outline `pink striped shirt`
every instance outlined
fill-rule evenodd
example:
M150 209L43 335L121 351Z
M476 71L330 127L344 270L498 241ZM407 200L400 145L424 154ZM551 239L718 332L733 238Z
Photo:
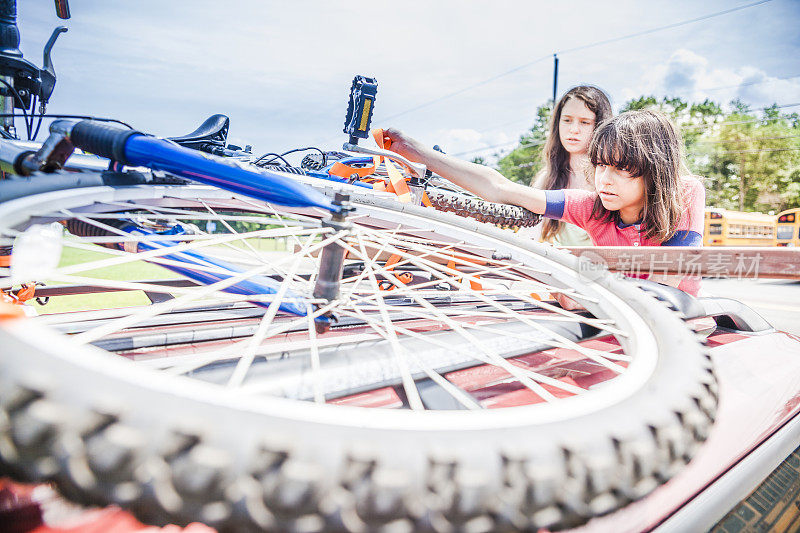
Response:
M642 235L640 224L617 224L590 218L597 193L576 189L546 190L547 205L544 216L577 225L586 231L596 246L702 246L704 223L705 189L700 181L693 177L681 177L681 184L683 215L679 220L674 236L663 242L652 239L647 239ZM696 296L700 287L700 280L699 276L685 275L677 288ZM650 277L645 273L642 278Z

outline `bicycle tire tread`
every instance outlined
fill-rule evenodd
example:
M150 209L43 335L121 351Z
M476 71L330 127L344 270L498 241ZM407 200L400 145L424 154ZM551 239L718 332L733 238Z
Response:
M0 469L28 482L54 480L68 497L87 504L117 503L133 510L136 515L147 522L185 524L200 519L221 531L308 530L362 531L387 528L402 530L440 531L456 529L494 531L534 530L542 526L556 529L578 525L644 496L683 467L709 433L717 401L717 391L708 351L702 348L702 362L680 391L663 400L667 405L652 419L643 419L644 428L634 435L610 429L591 451L563 442L558 460L546 465L513 447L494 451L502 460L504 481L501 493L491 493L484 474L443 453L427 453L426 491L418 492L405 473L359 449L351 449L339 459L337 479L325 479L313 463L295 453L289 436L272 435L240 462L203 433L176 426L154 446L151 437L129 420L125 410L94 404L87 409L65 404L51 392L58 385L28 383L25 379L8 374L0 378ZM478 233L505 235L498 229L413 206L405 206L372 197L361 201L469 227ZM643 310L657 302L674 315L675 309L647 292L648 299L638 301Z
M543 467L512 451L503 452L506 488L492 498L481 472L466 471L445 455L429 457L428 494L415 495L404 471L384 469L375 458L355 451L345 458L339 483L325 489L321 472L312 464L293 459L291 447L273 439L264 443L251 462L251 470L237 473L227 452L205 443L203 436L184 433L176 428L171 441L161 443L162 456L146 456L143 448L149 437L143 432L102 411L70 412L68 407L49 400L46 393L18 385L12 389L5 387L0 415L3 440L0 457L3 469L26 481L55 481L64 496L86 505L121 504L147 523L184 525L199 520L223 531L298 530L324 530L361 531L389 526L416 531L437 531L454 528L505 531L572 527L616 509L647 494L670 477L692 457L695 447L705 438L712 419L703 407L717 402L712 386L701 387L683 410L675 409L672 423L652 428L652 442L633 442L609 436L617 451L616 461L600 457L587 458L565 445L562 465ZM621 465L625 466L622 484L611 481ZM697 439L687 444L680 425ZM669 458L654 468L657 456ZM549 493L561 490L561 495L553 499ZM24 435L12 430L27 427ZM68 424L80 420L85 424Z
M541 220L541 216L526 209L518 206L494 203L476 198L472 198L455 193L431 190L427 192L432 206L439 211L452 212L460 216L472 218L482 222L508 227L531 227L537 224Z

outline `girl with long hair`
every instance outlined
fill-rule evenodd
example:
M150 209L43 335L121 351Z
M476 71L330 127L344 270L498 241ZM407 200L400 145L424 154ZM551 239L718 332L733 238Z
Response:
M574 189L545 190L512 182L491 168L457 159L437 152L396 130L391 129L383 131L389 148L414 161L423 163L434 172L489 201L521 206L550 219L574 224L587 232L593 244L601 246L702 246L705 189L696 177L688 175L683 160L683 144L675 127L666 115L652 111L630 111L605 121L596 128L588 148L588 159L594 170L594 190ZM700 282L696 276L687 276L667 282L693 295L698 293Z
M611 105L607 96L600 88L588 85L575 86L565 93L554 108L549 121L549 133L542 152L544 167L533 179L532 185L543 190L574 189L593 190L593 185L587 175L589 143L596 126L612 116ZM591 240L586 232L574 225L554 219L544 219L534 234L541 241L550 242L564 246L574 246L591 245Z

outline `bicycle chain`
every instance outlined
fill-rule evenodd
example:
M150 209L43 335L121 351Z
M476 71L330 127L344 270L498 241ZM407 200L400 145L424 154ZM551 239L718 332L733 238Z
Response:
M177 430L162 442L157 455L145 456L145 445L153 438L141 430L124 424L123 415L96 410L79 412L49 399L44 391L5 382L0 389L0 468L24 481L55 481L65 496L84 505L119 503L147 523L184 525L199 520L221 531L342 531L357 532L385 529L401 531L509 531L573 527L644 496L684 467L708 433L717 401L717 392L707 349L707 379L686 403L674 409L672 416L650 426L652 440L609 439L616 453L616 462L607 456L586 457L564 445L560 465L532 463L521 449L502 450L504 489L492 496L484 473L463 468L446 453L430 453L425 492L415 492L407 472L383 467L368 451L354 451L345 459L340 480L333 486L326 485L321 467L293 458L291 445L272 437L257 450L247 471L236 473L229 453L206 444L201 435ZM687 428L693 438L685 438Z
M473 218L479 221L512 228L529 227L534 226L541 220L541 216L521 207L504 204L494 203L453 193L428 190L428 196L434 209L446 212L452 212L460 216Z

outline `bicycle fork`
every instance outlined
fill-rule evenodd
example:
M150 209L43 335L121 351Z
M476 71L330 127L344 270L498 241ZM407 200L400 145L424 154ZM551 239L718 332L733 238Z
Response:
M313 292L313 297L330 303L338 298L346 252L343 246L336 240L323 247L320 258L319 270ZM337 212L333 212L330 218L322 222L323 227L331 227L335 233L349 230L351 226L347 219L347 215L353 209L349 202L349 195L336 192L333 203L342 208ZM322 320L315 320L315 328L318 334L324 333L330 329L331 322L334 318L330 311L322 315L326 318Z

